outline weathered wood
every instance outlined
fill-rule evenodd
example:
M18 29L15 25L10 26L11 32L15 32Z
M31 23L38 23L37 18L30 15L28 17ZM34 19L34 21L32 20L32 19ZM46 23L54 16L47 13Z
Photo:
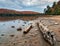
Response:
M49 31L49 29L41 23L39 23L39 26L42 31L43 29L43 33L45 31Z
M26 28L25 29L23 33L25 34L29 32L31 30L32 26L33 25L30 25Z
M46 27L41 23L37 23L37 25L39 29L39 30L42 34L43 38L48 41L51 45L54 45L56 41L56 39L54 33Z

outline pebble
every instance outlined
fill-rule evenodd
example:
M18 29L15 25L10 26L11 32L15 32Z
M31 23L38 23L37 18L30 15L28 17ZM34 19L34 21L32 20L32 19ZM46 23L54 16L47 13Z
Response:
M27 41L24 42L27 43Z
M4 36L4 34L1 34L1 36Z
M15 28L15 26L10 26L13 28Z
M21 31L22 29L23 28L18 28L17 31Z
M14 35L9 35L12 37L14 37Z
M26 22L23 23L26 24Z
M24 26L26 25L21 25Z
M58 23L53 23L56 25L58 25Z

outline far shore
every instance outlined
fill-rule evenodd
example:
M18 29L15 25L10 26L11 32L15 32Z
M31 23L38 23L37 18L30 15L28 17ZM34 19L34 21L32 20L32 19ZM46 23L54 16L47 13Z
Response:
M40 17L43 17L41 18L46 17L48 17L46 18L50 17L54 18L52 17L56 17L60 18L60 16L58 15L53 16L55 15L43 15L45 16L41 15L39 16L18 16L6 17L0 17L0 21L6 21L19 19L22 20L28 20L26 21L30 20L34 20Z

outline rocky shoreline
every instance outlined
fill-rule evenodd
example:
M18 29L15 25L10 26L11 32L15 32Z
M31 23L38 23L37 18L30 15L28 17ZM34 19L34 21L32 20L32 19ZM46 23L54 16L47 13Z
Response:
M2 22L0 21L1 23L0 23L0 46L51 46L44 40L40 32L39 32L38 27L35 24L36 22L40 22L45 25L45 26L48 27L50 30L54 31L55 34L56 35L56 39L57 39L57 45L56 46L60 46L60 42L59 42L60 41L60 18L58 16L57 17L40 17L33 20L31 20L30 21L29 20L27 21L26 19L25 21L22 21L23 22L22 24L21 24L21 20L19 19L18 20L7 21L6 22L4 21ZM29 23L32 24L33 28L27 34L25 34L23 32L25 28L25 26L28 27ZM23 30L21 30L21 28L18 28L21 27L21 25L22 25L23 28L22 28ZM26 24L25 22L27 22ZM23 23L25 23L24 25ZM17 31L17 29L19 30ZM5 30L3 31L3 30ZM3 28L4 28L4 29ZM21 30L21 31L20 30ZM6 31L6 32L5 32ZM1 42L2 41L2 42Z

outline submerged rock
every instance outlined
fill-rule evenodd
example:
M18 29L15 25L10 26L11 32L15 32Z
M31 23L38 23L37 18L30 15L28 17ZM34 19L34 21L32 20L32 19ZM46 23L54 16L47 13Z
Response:
M11 26L11 28L15 28L15 26Z
M1 36L4 36L4 34L1 34Z
M22 31L22 28L18 28L17 31Z
M26 22L23 23L26 24Z
M26 25L21 25L24 26Z

